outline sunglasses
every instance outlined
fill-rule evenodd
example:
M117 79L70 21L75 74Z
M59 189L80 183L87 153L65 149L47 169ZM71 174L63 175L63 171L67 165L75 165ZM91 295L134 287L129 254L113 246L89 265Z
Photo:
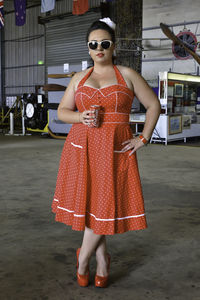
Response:
M98 45L102 45L100 46L104 49L109 49L113 43L111 40L104 40L100 42L94 41L92 41L88 42L88 47L93 50L97 49Z

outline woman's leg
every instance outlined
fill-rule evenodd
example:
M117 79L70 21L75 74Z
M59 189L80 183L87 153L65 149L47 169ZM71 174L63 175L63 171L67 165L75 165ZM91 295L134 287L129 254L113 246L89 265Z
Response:
M96 249L96 255L97 267L96 272L99 276L103 276L103 277L108 275L107 269L108 263L107 252L106 241L106 237L107 236L103 235L100 240L98 245Z
M91 256L95 250L100 241L102 237L102 235L98 235L93 232L93 230L85 226L85 228L81 249L79 256L79 265L78 272L81 276L82 275L86 274Z

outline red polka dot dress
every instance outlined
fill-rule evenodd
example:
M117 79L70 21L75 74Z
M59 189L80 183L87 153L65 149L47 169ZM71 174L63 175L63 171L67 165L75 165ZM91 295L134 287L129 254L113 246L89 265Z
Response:
M89 127L81 123L77 123L73 124L64 144L59 167L55 192L52 206L52 210L55 214L56 221L69 225L75 230L83 231L86 226L92 229L94 233L98 234L113 235L117 233L123 233L130 230L136 230L143 229L147 227L144 207L144 203L137 161L136 154L129 156L130 150L126 152L122 152L123 142L133 137L132 131L129 124L129 116L134 96L133 92L128 88L118 68L114 66L115 71L118 84L113 85L98 89L83 85L93 71L93 67L80 82L77 89L75 96L76 105L79 111L89 110L91 105L101 105L101 119L99 127Z

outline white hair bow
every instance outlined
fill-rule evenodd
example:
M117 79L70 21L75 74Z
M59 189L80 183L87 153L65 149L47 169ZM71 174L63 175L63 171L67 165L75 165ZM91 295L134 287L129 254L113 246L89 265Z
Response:
M105 23L114 30L115 30L116 24L108 17L101 19L98 20Z

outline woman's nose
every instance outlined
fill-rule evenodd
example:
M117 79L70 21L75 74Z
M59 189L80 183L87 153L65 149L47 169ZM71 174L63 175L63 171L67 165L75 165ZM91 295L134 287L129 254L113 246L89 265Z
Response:
M102 44L98 44L97 50L102 51L103 49L101 45Z

